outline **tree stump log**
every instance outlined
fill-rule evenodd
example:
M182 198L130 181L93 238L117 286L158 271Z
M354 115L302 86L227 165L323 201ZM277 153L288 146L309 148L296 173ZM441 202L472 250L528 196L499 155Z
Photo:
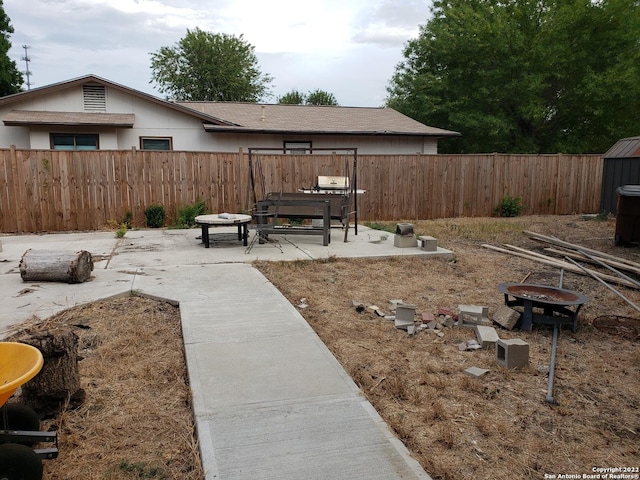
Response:
M45 361L40 373L21 387L21 402L31 407L40 415L44 417L51 417L56 415L64 408L76 408L84 402L85 392L81 387L78 366L78 337L74 331L69 329L54 329L30 334L24 333L14 340L39 348Z
M74 283L81 283L89 279L93 268L93 264L91 253L83 250L78 252L60 251L38 250L29 249L23 255L19 265L22 280L26 282L31 281L44 281Z

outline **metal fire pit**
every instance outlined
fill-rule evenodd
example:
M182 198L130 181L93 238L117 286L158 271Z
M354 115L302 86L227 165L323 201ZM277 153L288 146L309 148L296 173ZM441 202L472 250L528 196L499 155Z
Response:
M579 293L556 287L540 285L508 283L502 283L497 287L505 295L505 305L512 307L523 307L520 329L530 331L533 323L552 325L570 325L575 333L577 326L577 316L583 304L591 301L588 297Z

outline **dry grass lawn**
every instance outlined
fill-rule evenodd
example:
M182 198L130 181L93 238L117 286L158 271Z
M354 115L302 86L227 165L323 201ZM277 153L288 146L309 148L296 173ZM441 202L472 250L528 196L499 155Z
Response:
M436 312L441 306L455 311L460 304L487 305L491 314L504 302L496 286L505 281L519 282L530 273L527 282L557 286L560 274L556 269L482 248L483 243L498 245L507 243L541 251L546 246L528 239L521 231L532 230L640 262L639 248L613 248L614 220L597 221L573 216L441 220L414 222L416 233L435 236L443 247L454 250L455 260L400 257L382 259L303 261L255 264L295 306L304 298L309 308L299 310L349 373L367 397L433 479L541 479L546 474L590 474L592 467L640 466L640 390L637 385L640 371L639 331L628 328L606 333L594 327L594 319L611 314L638 319L640 313L592 278L566 273L563 287L588 295L592 299L580 312L578 331L562 330L558 342L554 392L559 404L545 403L552 334L550 329L535 326L532 332L499 330L501 338L522 338L530 344L530 365L522 371L509 371L497 365L493 350L459 351L458 343L474 338L473 330L455 327L446 330L443 338L423 331L413 336L394 328L393 322L367 313L357 313L351 302L355 299L374 304L388 311L388 301L397 298L416 305L418 312ZM49 422L61 432L60 458L46 463L46 479L204 478L198 462L177 308L167 304L134 296L101 302L63 312L48 323L89 326L77 329L82 347L81 376L88 398L83 406ZM462 374L471 365L491 370L479 379ZM619 288L633 302L640 305L640 291Z
M592 300L581 310L576 334L565 328L559 335L554 392L558 405L545 403L553 330L535 326L532 332L499 330L500 338L521 338L530 344L530 366L522 371L509 371L496 364L494 351L460 351L457 344L476 337L471 329L452 327L442 338L424 331L412 337L394 327L393 322L365 313L357 313L351 304L354 298L387 309L389 300L400 299L416 305L418 312L436 312L440 306L456 311L459 304L487 305L491 315L505 300L495 286L504 281L519 282L529 273L528 283L558 286L559 273L556 269L482 248L483 243L498 245L507 243L541 251L546 245L531 240L521 232L528 229L640 262L640 249L613 248L614 221L586 221L577 216L563 217L523 217L511 219L466 219L414 222L417 234L436 236L440 246L454 250L455 260L399 257L386 259L347 260L337 259L313 262L261 263L258 267L295 306L304 297L309 307L300 311L360 387L369 400L434 479L541 479L546 474L591 474L593 466L640 466L640 390L637 385L640 371L639 331L622 330L624 337L603 332L593 327L594 319L607 314L640 319L640 313L592 278L566 273L563 287L588 295ZM471 378L462 372L471 365L491 370L481 378ZM624 295L640 306L640 292L619 288Z

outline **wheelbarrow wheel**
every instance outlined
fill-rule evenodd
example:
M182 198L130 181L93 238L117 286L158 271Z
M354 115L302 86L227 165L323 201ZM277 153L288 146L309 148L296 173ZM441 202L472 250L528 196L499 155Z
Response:
M34 410L25 405L9 403L0 408L0 430L11 430L34 431L40 431L40 421L38 416ZM30 446L33 445L33 442L15 442Z
M43 472L42 462L35 452L30 448L24 445L16 444L4 444L0 446L0 480L41 480Z

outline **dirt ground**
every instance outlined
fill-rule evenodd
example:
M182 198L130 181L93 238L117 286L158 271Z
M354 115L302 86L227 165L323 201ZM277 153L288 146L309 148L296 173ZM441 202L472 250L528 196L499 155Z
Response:
M499 330L500 339L519 338L530 344L530 365L522 371L509 371L497 364L493 350L459 351L458 344L476 338L472 329L454 327L445 330L443 338L423 331L413 336L395 328L393 322L369 313L357 313L351 300L367 302L389 311L389 300L400 299L415 305L417 312L437 313L440 307L457 311L458 304L488 305L490 316L505 300L496 285L503 282L519 282L528 275L527 283L558 286L560 275L558 269L484 249L481 244L499 245L507 243L542 252L546 245L529 239L522 230L530 230L640 262L640 249L613 247L615 221L585 220L578 216L440 220L413 223L417 234L437 237L439 245L454 251L454 260L398 257L386 259L347 260L335 259L313 262L262 263L257 266L295 306L303 302L309 306L299 310L423 467L435 479L540 479L561 474L593 474L592 467L640 467L640 390L638 384L640 370L639 329L617 328L618 335L603 332L594 327L594 319L612 314L636 319L635 328L640 327L640 314L603 285L588 277L565 272L562 286L589 296L591 301L580 310L577 333L564 328L559 335L553 391L558 404L547 404L548 371L551 355L552 329L535 326L532 332ZM478 379L462 372L471 365L491 370ZM640 292L624 288L617 289L633 302L640 306Z
M614 220L597 221L570 216L440 220L414 222L416 234L436 236L439 245L454 251L454 259L396 257L383 259L300 261L255 264L294 305L307 304L300 312L433 479L541 479L560 474L573 475L593 474L592 467L639 467L640 397L639 313L611 291L589 277L565 272L563 286L591 297L580 312L577 333L563 328L558 339L554 394L558 404L545 402L553 331L536 325L531 332L499 330L500 339L521 338L530 344L530 365L521 371L509 371L496 364L494 350L459 351L458 344L476 338L472 329L454 327L443 330L444 337L423 331L412 336L394 327L394 323L370 313L358 313L351 302L357 300L373 304L388 312L390 300L401 299L416 306L416 311L437 313L440 307L456 311L459 304L486 305L491 316L505 299L496 286L503 282L522 282L558 286L558 269L483 248L482 244L511 244L542 252L547 245L531 240L521 232L527 229L640 262L640 249L613 247ZM83 406L48 422L61 433L60 459L45 462L46 479L118 479L137 478L202 479L183 355L178 309L168 304L135 296L95 303L64 312L46 322L75 326L82 346L80 368L87 399ZM636 325L604 331L595 327L603 316L627 316ZM640 291L615 287L635 304L640 304ZM490 371L477 379L462 372L473 365Z

